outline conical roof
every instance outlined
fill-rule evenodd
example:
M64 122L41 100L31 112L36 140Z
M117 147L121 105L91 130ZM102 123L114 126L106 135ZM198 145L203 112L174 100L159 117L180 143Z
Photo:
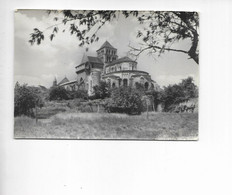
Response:
M84 53L82 58L81 63L82 64L88 61L88 55L87 57L86 53Z
M107 41L104 42L104 43L97 51L103 48L110 48L117 49L115 48Z

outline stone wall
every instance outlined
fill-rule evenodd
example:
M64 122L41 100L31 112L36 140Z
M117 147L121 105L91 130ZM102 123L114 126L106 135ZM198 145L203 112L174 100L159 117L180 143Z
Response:
M79 88L80 89L85 90L83 89L88 90L88 85L87 87L88 81L88 76L85 71L84 72L78 73L77 76L77 80ZM81 79L83 79L84 83L83 82L80 86Z
M101 76L101 71L93 70L95 71L91 72L92 82L93 82L93 86L99 85L100 84Z
M101 70L93 70L90 74L88 78L88 95L94 95L94 92L93 87L100 84L101 76Z

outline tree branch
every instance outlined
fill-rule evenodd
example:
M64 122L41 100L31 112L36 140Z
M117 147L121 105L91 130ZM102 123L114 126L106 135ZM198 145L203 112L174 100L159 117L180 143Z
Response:
M152 48L158 49L162 50L160 49L164 50L169 51L181 52L182 53L188 54L188 52L184 50L175 49L169 48L165 48L164 46L164 48L157 46L152 46Z

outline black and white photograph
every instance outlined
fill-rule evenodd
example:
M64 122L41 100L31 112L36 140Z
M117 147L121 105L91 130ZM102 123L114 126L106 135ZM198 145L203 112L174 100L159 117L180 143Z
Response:
M122 10L53 10L17 9L14 14L14 139L63 139L106 140L198 140L198 131L199 67L199 13L195 11L158 11L146 10L142 11Z
M22 0L2 0L0 4L0 19L1 23L0 34L0 108L0 195L142 195L199 195L227 195L231 194L232 150L231 113L232 107L232 60L231 55L232 35L232 0L210 0L206 1L196 0L87 0L83 1L75 0Z

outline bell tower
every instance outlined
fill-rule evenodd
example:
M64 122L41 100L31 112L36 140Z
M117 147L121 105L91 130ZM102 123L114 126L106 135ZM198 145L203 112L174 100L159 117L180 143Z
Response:
M111 63L111 62L116 60L118 58L117 53L117 49L112 46L108 41L104 41L106 42L96 51L97 53L97 57L101 59L105 65L106 64Z
M55 76L53 83L53 87L56 87L57 85L57 80Z

